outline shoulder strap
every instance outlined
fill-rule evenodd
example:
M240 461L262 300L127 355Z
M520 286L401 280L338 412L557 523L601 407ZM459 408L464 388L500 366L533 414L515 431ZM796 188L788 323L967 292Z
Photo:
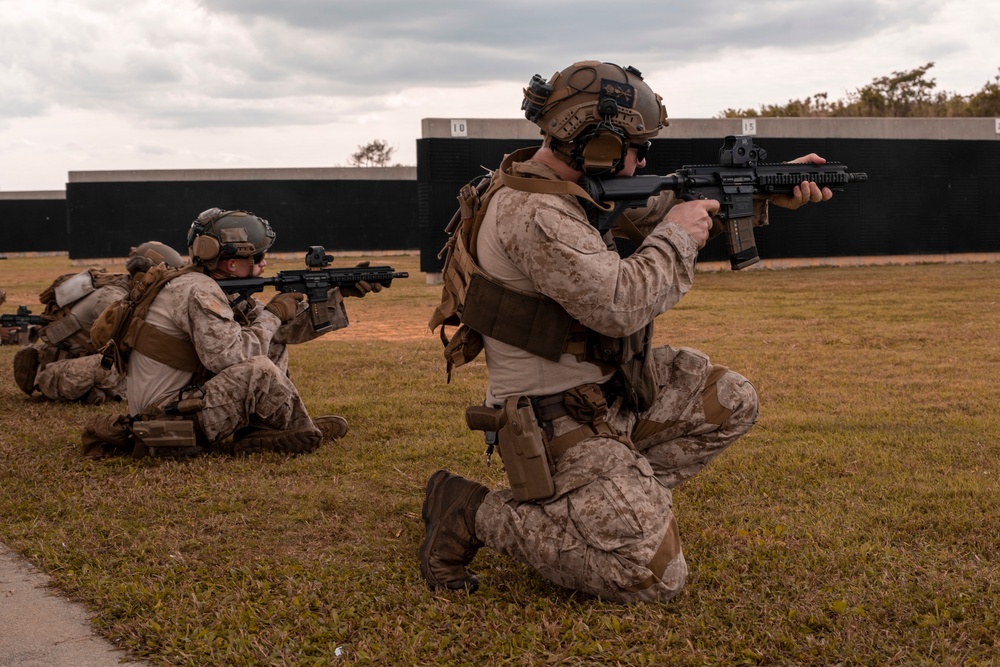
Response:
M505 156L497 173L502 184L516 190L538 194L548 194L569 195L583 199L602 211L608 212L614 207L610 204L606 206L597 202L580 186L576 183L568 181L545 178L535 178L520 176L515 173L518 164L531 157L537 149L530 148L520 150Z
M531 193L569 195L584 199L592 204L601 211L608 212L612 210L613 204L603 205L597 202L581 187L575 183L567 181L525 177L515 175L504 170L499 170L499 180L506 186L518 190Z
M130 293L98 318L102 320L111 308L117 308L116 316L109 318L106 340L100 351L107 357L111 357L121 373L125 371L129 352L135 349L156 360L182 370L196 370L200 365L193 344L162 333L154 327L146 325L145 318L154 299L167 283L182 275L202 269L194 265L178 268L171 268L161 264L133 277Z
M156 297L169 282L182 275L201 270L198 266L193 265L174 269L161 264L148 271L144 279L151 282L135 304L123 341L127 348L136 350L153 359L175 368L193 372L201 366L194 345L189 341L183 341L163 332L146 322L146 317L151 306Z

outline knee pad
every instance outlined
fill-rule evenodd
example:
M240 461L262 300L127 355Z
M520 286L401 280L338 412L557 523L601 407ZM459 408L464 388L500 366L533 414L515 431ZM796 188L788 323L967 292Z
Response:
M716 382L716 391L720 405L731 411L731 414L726 421L733 424L745 424L747 428L753 425L757 419L759 405L758 394L749 380L735 372L728 371Z

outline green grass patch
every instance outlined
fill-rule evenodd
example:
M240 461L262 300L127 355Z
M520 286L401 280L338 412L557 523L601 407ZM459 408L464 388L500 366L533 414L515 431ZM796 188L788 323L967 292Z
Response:
M120 458L92 461L79 456L79 427L91 413L123 409L45 403L21 394L11 378L12 345L0 348L0 539L51 574L59 589L93 609L99 631L154 664L171 666L385 664L579 665L996 665L1000 575L997 556L1000 497L1000 410L993 388L1000 371L998 316L1000 264L926 265L699 274L693 292L657 323L660 342L697 348L750 378L761 393L761 417L752 432L673 494L691 574L685 591L672 604L620 607L554 587L520 564L483 549L474 563L483 585L475 596L430 592L420 579L416 552L423 535L420 509L426 477L442 466L496 487L505 483L500 466L484 467L481 436L464 428L463 408L480 401L487 377L482 362L458 370L446 385L439 341L425 326L441 288L426 285L414 256L370 258L412 274L382 294L347 302L353 326L291 350L291 372L312 414L344 414L352 428L345 440L303 457L210 455L182 462ZM33 307L47 277L73 270L63 258L5 260L3 287L15 295L1 309L13 313L22 294ZM300 261L277 261L270 269L295 268Z

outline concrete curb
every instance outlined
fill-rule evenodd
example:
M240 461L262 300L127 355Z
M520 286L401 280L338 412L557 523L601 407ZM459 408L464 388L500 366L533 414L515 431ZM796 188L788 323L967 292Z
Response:
M95 633L90 623L90 614L84 605L55 595L50 587L50 578L0 542L0 667L115 667L126 664L136 667L147 667L149 663L132 661L126 652L116 648L109 642Z

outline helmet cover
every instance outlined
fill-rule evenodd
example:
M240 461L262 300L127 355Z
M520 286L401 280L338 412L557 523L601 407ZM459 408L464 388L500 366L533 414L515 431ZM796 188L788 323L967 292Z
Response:
M154 265L163 262L168 266L174 268L182 267L185 263L184 259L176 250L158 241L148 241L130 249L129 257L143 257L150 260Z
M187 236L189 252L193 262L214 268L220 259L236 257L247 258L266 252L274 243L275 235L267 220L246 211L211 208L201 213L192 223Z
M603 124L616 128L629 142L638 143L653 138L667 124L667 115L660 96L652 91L635 68L594 61L580 61L553 75L549 83L536 74L524 92L523 109L527 118L537 124L544 134L563 142L571 142L595 126Z

